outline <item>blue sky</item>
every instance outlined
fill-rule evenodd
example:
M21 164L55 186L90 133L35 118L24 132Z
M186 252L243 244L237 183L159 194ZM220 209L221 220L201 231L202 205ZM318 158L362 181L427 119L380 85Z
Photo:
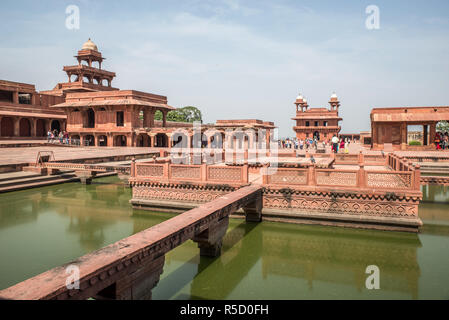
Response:
M275 121L281 136L293 135L294 100L299 91L306 96L312 107L324 107L335 90L341 101L342 132L357 132L370 129L369 112L374 107L448 105L449 45L449 1L292 1L194 0L172 1L101 1L77 0L39 1L1 0L0 5L0 79L36 84L37 90L46 90L67 79L61 67L75 64L74 54L90 36L107 59L102 67L118 74L112 85L121 89L134 89L168 96L169 104L178 107L193 105L201 109L206 123L219 119L254 118ZM69 30L65 27L66 7L73 4L80 7L80 30ZM368 30L365 26L366 15L365 8L369 5L378 5L380 12L380 30Z

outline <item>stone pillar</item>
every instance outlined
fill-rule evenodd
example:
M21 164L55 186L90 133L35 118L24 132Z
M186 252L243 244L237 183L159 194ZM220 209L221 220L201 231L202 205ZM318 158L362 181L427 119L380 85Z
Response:
M93 297L99 300L110 299L117 300L150 300L152 297L152 289L156 286L160 279L160 275L162 274L165 260L165 254L155 258L155 255L147 255L142 258L142 260L137 263L128 266L127 274L120 276L114 284L102 290Z
M414 189L418 191L422 190L421 189L421 185L420 180L421 178L420 167L418 164L414 166L414 171L413 169L414 175Z
M151 117L151 112L149 110L145 109L144 111L143 109L143 126L144 128L151 127L150 119Z
M14 117L13 120L14 132L14 136L16 137L20 136L20 119L22 118Z
M404 122L402 122L401 125L400 136L401 134L401 150L406 150L407 148L407 124Z
M136 177L136 165L135 158L132 158L131 163L131 168L130 173L131 177Z
M357 184L358 188L366 188L366 182L364 166L365 165L361 164L359 169L358 172L358 182Z
M311 186L316 186L315 167L313 164L310 164L308 168L308 185Z
M13 103L15 104L19 104L19 95L18 91L14 91L13 94Z
M150 134L150 143L152 148L156 147L155 146L155 134Z
M436 133L436 123L434 122L435 123L431 123L430 126L429 141L430 141L429 145L436 145L434 144Z
M200 256L216 257L221 254L222 240L227 230L229 222L229 217L227 216L219 220L210 223L209 228L199 234L194 236L192 240L198 243L198 247L200 248Z
M115 136L114 138L113 134L109 134L108 132L107 137L107 146L109 147L113 147L114 145L114 140Z
M37 118L31 118L30 124L31 126L31 136L33 137L37 137Z
M262 219L262 205L263 207L262 198L262 194L260 191L260 193L254 201L246 205L243 209L245 213L247 223L248 222L260 222Z
M162 112L163 117L162 118L163 124L162 122L162 127L166 127L166 124L167 112L168 111L164 110Z
M155 109L151 109L149 112L149 127L152 128L154 127L154 119L156 110Z
M172 134L170 133L166 133L167 139L167 147L170 148L173 146L173 143L171 138Z

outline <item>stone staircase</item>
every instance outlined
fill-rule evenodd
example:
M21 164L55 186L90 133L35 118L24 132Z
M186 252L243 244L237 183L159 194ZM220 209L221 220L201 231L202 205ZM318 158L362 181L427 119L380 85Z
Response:
M18 172L6 174L0 174L0 193L15 191L57 184L69 182L79 181L79 178L75 175L74 171L65 171L61 173L54 175L41 175L33 173L23 172Z
M445 174L449 175L449 162L435 162L437 163L429 162L417 162L420 166L421 172L422 175L431 174L441 174L445 175Z

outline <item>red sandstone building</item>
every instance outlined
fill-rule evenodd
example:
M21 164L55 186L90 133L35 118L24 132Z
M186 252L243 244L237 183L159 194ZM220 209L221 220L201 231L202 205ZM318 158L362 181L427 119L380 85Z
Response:
M296 106L296 117L291 119L296 121L296 126L292 127L298 139L315 138L320 141L330 140L334 134L338 136L341 129L338 122L342 120L338 114L340 103L338 100L337 95L333 93L329 102L331 109L323 108L309 108L307 101L301 94L297 97L294 103Z
M253 129L254 137L245 138L247 142L264 141L269 142L271 130L275 128L274 123L255 119L225 120L218 120L216 124L202 125L200 137L196 136L200 133L193 129L193 123L167 122L167 113L174 108L167 104L167 97L133 90L121 90L111 86L116 73L102 69L104 58L96 45L89 38L75 57L79 64L63 67L69 82L57 84L54 89L37 93L33 85L8 81L0 81L0 123L1 139L32 138L44 138L48 130L67 130L71 140L89 146L110 146L173 147L184 133L187 147L218 147L219 140L225 143L225 131ZM162 121L155 120L156 112L162 112ZM206 136L205 133L211 129L216 130L212 136ZM260 131L265 135L259 138Z
M115 77L115 73L101 69L101 65L104 59L95 44L89 39L83 46L76 57L79 65L63 67L69 79L67 83L60 83L52 90L46 92L65 96L65 102L54 106L55 109L64 110L67 115L67 130L71 139L75 141L79 139L82 145L103 146L171 147L179 141L182 134L188 135L184 139L189 147L211 146L214 138L202 136L194 139L194 135L199 133L194 131L192 123L166 122L167 112L175 109L167 104L167 97L159 95L131 90L120 90L111 86L111 81ZM214 129L224 136L224 130L229 129L249 128L256 129L268 129L268 133L265 139L269 137L269 132L275 125L271 122L264 122L260 120L220 120L214 125L202 125L201 134L210 129ZM159 110L162 114L162 121L155 121L155 115ZM200 145L194 145L194 141L200 141ZM98 64L98 68L93 67L94 62Z
M102 63L105 59L99 51L97 46L90 39L85 43L83 44L82 48L75 57L79 61L77 65L63 67L63 71L67 73L68 78L68 82L64 83L58 83L53 90L44 91L41 93L46 93L63 96L67 93L82 92L111 91L119 89L112 87L111 83L116 74L112 72L102 69Z
M136 130L154 127L154 116L156 111L161 111L163 115L162 127L166 127L166 115L168 111L175 109L167 104L167 98L163 96L131 90L114 90L86 93L67 93L66 102L53 106L53 108L61 108L65 110L67 115L67 130L71 139L80 139L83 145L96 146L142 146L142 139L152 139L148 145L145 140L145 146L155 146L154 136L144 135L140 136L136 134Z
M48 130L64 130L66 123L66 114L61 110L50 109L49 106L60 103L64 101L63 97L47 94L37 93L34 85L9 81L0 80L0 139L41 139L46 136Z
M371 120L372 148L376 150L420 150L435 150L434 142L436 133L437 123L444 120L449 121L449 106L436 107L413 107L391 108L374 108L371 112L370 116ZM413 145L409 145L408 137L410 137L409 132L409 126L413 126L411 131L415 132L415 127L420 127L421 137L420 146Z

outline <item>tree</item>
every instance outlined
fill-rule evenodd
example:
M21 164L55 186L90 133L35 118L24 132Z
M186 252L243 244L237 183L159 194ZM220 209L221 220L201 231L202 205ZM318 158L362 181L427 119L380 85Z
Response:
M168 112L167 115L167 121L182 122L191 122L198 121L202 122L202 115L200 110L193 106L187 106L185 107L176 109ZM155 120L162 120L162 112L158 110L155 114Z
M441 121L439 122L438 122L436 126L436 130L440 132L448 132L449 130L449 123L446 121Z
M192 122L197 121L202 122L202 115L201 111L197 108L193 106L186 106L186 107L179 109L178 108L179 112L183 114L186 120L186 122Z

